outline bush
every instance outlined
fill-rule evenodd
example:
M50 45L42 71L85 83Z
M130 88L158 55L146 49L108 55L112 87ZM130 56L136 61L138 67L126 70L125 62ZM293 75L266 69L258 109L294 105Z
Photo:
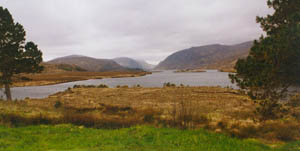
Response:
M62 105L63 104L59 101L56 101L54 105L55 108L60 108Z
M286 115L287 110L282 106L284 105L277 102L278 101L265 100L261 100L257 101L256 99L255 103L258 104L258 105L255 112L256 113L259 120L264 121L272 119L279 119Z
M96 88L98 86L92 85L74 85L73 88Z
M116 88L129 88L129 86L125 85L123 86L117 85Z
M125 85L123 86L120 87L122 88L129 88L129 86Z
M148 114L144 115L143 121L147 123L152 123L154 120L154 115L152 114Z
M96 87L98 88L110 88L108 86L104 84L101 84Z
M73 88L81 88L81 85L74 85Z
M3 124L14 126L21 126L32 125L49 124L57 124L57 120L56 120L53 118L51 118L40 113L39 115L34 115L29 117L25 117L17 114L11 113L1 113L0 116L0 123Z
M138 84L136 85L131 86L134 88L141 88L141 85Z
M165 83L162 85L165 87L176 87L176 84L171 83L169 82Z
M22 76L21 79L23 81L31 81L33 80L27 77Z
M294 107L300 107L300 94L297 94L292 97L291 98L288 103L289 106Z
M232 134L234 136L236 136L240 138L250 138L254 137L258 135L258 130L260 129L258 129L253 125L249 125L240 127L239 126L238 133L234 133L234 130Z
M226 129L228 124L226 121L219 121L217 124L218 127L222 129Z
M282 122L280 123L276 123L276 125L273 125L275 136L278 139L284 141L291 141L296 140L297 136L299 136L299 124L292 122L288 122L284 123Z

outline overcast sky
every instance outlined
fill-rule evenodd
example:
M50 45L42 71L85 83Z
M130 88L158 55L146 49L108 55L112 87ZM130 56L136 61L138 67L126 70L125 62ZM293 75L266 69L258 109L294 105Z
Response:
M27 40L35 42L43 52L45 61L58 57L74 54L83 55L99 58L132 57L131 58L143 59L151 63L157 63L172 53L184 49L194 46L198 46L217 43L222 44L233 44L256 39L263 33L259 25L255 21L255 16L264 16L270 12L266 4L266 0L0 0L0 5L9 9L15 20L23 25L27 33Z

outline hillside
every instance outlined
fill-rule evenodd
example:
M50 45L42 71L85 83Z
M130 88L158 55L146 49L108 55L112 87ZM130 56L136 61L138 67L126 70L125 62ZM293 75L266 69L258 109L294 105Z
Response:
M74 55L70 55L72 56L60 57L62 58L57 58L46 63L55 64L65 64L74 65L79 67L85 70L92 72L96 72L113 71L125 71L129 69L123 67L115 62L115 61L107 59L98 59L90 57Z
M145 70L151 70L155 68L155 65L147 63L146 61L142 60L136 60L143 68Z
M122 66L128 68L135 69L150 70L154 68L154 65L148 64L146 61L142 60L137 60L126 57L122 57L113 59L113 60Z
M187 69L196 69L200 68L205 69L216 69L229 68L233 68L234 65L238 58L242 58L247 56L251 47L253 42L248 41L250 42L247 42L235 45L222 45L218 44L196 47L194 47L176 52L169 56L163 61L159 63L159 65L154 69L164 70Z
M88 71L84 69L75 65L65 64L56 64L42 63L42 66L44 66L44 69L42 73L54 73L69 72L69 71L74 72L81 72Z
M129 58L125 57L121 57L119 58L111 59L120 65L127 68L136 69L143 69L143 68L136 60Z

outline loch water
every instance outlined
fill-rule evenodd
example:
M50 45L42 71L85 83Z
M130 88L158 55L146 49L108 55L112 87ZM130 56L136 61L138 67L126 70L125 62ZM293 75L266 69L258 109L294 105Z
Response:
M220 72L216 70L208 70L205 72L190 72L174 73L174 71L170 71L154 72L145 76L139 77L114 78L100 79L95 79L82 81L78 81L58 84L53 85L41 86L17 87L11 89L12 91L13 99L23 99L27 97L32 98L43 98L47 97L52 94L65 90L76 85L95 85L104 84L110 87L115 87L119 85L127 85L130 87L135 85L139 85L143 87L162 87L164 83L168 82L173 83L177 85L184 84L182 85L197 86L212 86L231 87L235 88L235 85L232 84L228 76L229 73L224 72ZM5 98L3 92L0 92L0 96Z

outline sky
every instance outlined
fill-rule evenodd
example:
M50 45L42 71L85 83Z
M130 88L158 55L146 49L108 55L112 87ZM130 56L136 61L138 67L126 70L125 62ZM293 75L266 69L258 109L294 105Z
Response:
M265 16L272 11L267 7L266 0L0 0L0 6L7 8L13 16L15 20L24 26L26 33L26 40L35 42L43 52L44 62L59 57L76 54L99 58L103 58L110 59L118 57L127 57L146 60L148 62L154 64L158 63L174 52L192 47L213 44L225 44L229 45L257 39L263 32L255 20L257 16Z

